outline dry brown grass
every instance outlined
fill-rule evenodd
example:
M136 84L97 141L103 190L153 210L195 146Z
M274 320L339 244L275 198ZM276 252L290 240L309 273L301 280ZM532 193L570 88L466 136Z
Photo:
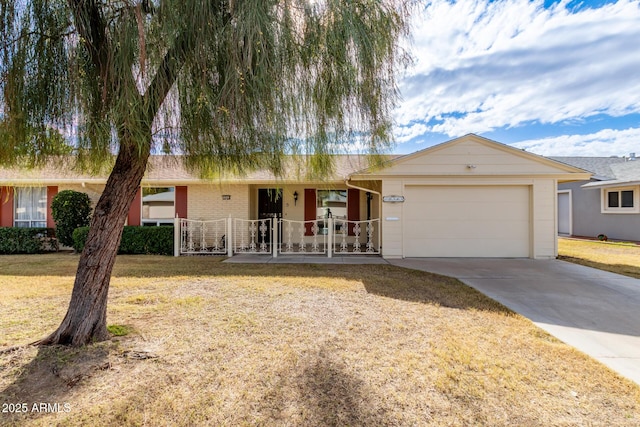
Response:
M119 257L110 292L109 323L132 327L135 333L81 349L27 347L0 356L0 403L66 403L70 412L17 415L1 414L0 422L10 425L180 425L349 425L640 426L640 388L584 355L555 340L526 320L453 279L389 266L303 265L253 265L223 264L212 258ZM69 298L76 257L71 255L0 257L0 326L2 347L26 343L51 331L62 318Z
M633 243L607 242L559 238L558 241L559 259L604 270L636 278L640 278L640 246Z

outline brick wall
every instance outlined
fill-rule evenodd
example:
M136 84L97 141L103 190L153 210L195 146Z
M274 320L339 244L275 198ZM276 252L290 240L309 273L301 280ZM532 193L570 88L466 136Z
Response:
M249 219L249 186L241 184L231 185L197 184L188 186L188 213L189 219L200 220L211 220L215 219L226 218L230 215L234 218ZM223 200L223 195L231 196L229 200Z

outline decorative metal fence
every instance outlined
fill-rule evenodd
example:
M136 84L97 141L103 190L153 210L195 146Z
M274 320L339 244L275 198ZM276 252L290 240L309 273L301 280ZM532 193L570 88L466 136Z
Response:
M352 221L340 219L334 219L333 253L343 255L368 254L380 254L380 219L360 221Z
M307 221L280 219L275 222L273 218L250 220L228 218L208 221L201 221L175 218L175 236L176 242L175 255L212 254L226 254L230 256L241 253L274 255L326 255L330 257L334 254L342 256L347 255L372 255L381 253L381 240L380 219L357 221L330 218Z
M272 248L271 244L272 240L272 219L249 220L239 219L235 218L233 222L233 253L258 253L267 254L271 253Z
M229 234L227 219L223 219L207 221L200 221L185 219L179 219L180 229L180 254L223 254L227 253L227 237Z
M279 246L279 254L323 254L327 253L327 235L321 233L320 220L302 221L280 219L278 223L281 231L282 241Z

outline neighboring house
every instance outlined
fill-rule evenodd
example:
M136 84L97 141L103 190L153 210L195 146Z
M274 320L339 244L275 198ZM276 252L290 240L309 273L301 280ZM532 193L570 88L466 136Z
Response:
M562 234L580 236L596 237L601 234L613 239L640 241L640 160L636 160L635 153L627 157L552 157L552 159L592 172L592 179L585 181L558 184L558 232Z
M524 257L546 259L557 256L556 189L559 183L589 179L590 174L583 170L474 135L467 135L409 155L391 158L381 167L368 168L363 156L337 156L335 173L324 180L304 180L293 172L279 179L264 171L241 177L228 177L213 181L204 181L186 172L174 156L153 156L139 192L128 214L128 225L152 225L171 224L173 217L179 217L179 253L217 252L330 253L379 253L386 258L419 257ZM95 203L105 185L106 178L75 174L56 168L46 168L41 170L23 171L0 169L0 226L52 226L49 209L51 198L60 190L71 189L88 193ZM270 234L275 220L280 232Z

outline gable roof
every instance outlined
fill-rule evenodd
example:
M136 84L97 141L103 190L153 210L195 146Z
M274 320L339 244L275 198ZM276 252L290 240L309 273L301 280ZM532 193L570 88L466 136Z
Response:
M555 176L563 181L588 179L590 173L580 168L563 163L473 134L467 135L406 155L389 160L380 168L370 168L359 171L354 174L359 178L365 179L374 177L389 176L453 176L468 175L472 172L474 176L533 176Z

